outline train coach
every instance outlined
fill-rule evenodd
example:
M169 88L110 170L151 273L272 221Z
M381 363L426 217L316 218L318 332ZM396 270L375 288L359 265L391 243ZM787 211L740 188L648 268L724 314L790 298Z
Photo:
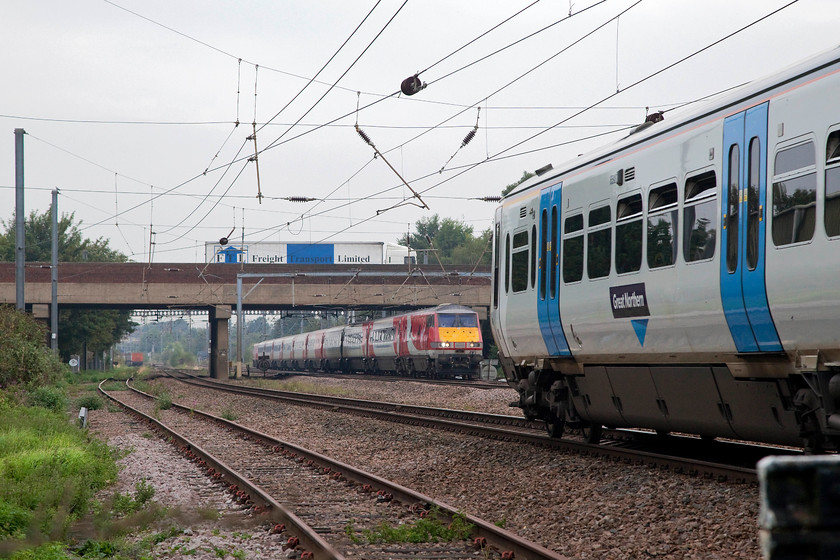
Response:
M446 378L461 377L469 379L478 374L483 348L481 332L477 313L467 307L447 304L435 307L344 326L335 327L261 342L254 345L252 359L253 366L264 370L295 371L313 371L402 375L412 377Z
M495 212L491 325L508 383L519 392L519 404L528 418L545 420L549 433L560 437L565 427L581 428L595 442L603 427L629 427L802 446L811 451L836 450L840 441L840 105L840 47L665 119L658 113L618 142L536 176L507 195Z

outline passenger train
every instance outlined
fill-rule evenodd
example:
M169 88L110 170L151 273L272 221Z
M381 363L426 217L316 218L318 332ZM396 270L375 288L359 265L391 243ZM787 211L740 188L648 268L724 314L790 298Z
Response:
M505 197L495 212L491 323L508 383L519 392L518 404L528 418L545 420L549 433L560 437L565 427L581 428L595 442L603 427L629 427L802 446L811 451L836 450L840 441L840 47L672 116L654 115L622 140L531 178Z
M477 312L463 306L447 304L435 307L344 326L340 326L261 342L253 345L252 366L263 370L298 371L312 371L406 375L410 377L447 378L460 377L469 379L478 374L483 350L482 336Z

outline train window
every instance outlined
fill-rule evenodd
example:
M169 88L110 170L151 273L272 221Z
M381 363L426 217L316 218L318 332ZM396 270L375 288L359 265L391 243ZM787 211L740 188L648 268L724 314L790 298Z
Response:
M709 171L686 179L683 215L683 255L686 262L691 262L710 259L714 256L716 237L716 225L718 221L716 194L716 177L714 171Z
M840 235L840 130L830 133L826 146L825 196L824 220L825 224L826 234L831 237Z
M571 217L567 217L565 223L564 232L568 234L573 233L579 231L583 229L583 215L579 214Z
M544 300L546 296L546 272L547 262L546 262L548 238L548 229L547 210L543 209L541 216L540 230L541 232L541 239L539 260L540 276L540 299Z
M537 236L536 225L532 225L531 242L531 261L530 265L531 277L530 275L531 283L531 288L534 289L536 282L536 272L537 240Z
M528 285L528 266L529 262L528 239L528 230L514 234L513 240L513 250L511 260L511 288L514 293L521 292L527 289Z
M641 267L642 255L642 214L643 208L641 194L635 194L618 201L616 212L616 253L615 260L616 272L619 274L638 271Z
M760 140L757 136L750 139L748 153L747 201L746 263L750 271L757 267L759 248L759 234L760 210L759 203L761 154L760 149Z
M567 283L581 281L583 272L583 252L584 248L583 237L583 215L580 214L566 218L564 229L565 232L563 244L563 280Z
M663 186L651 189L649 197L647 228L647 257L648 265L651 269L675 264L677 253L678 210L677 206L678 198L678 191L676 183L671 183Z
M511 255L510 242L510 234L507 234L505 241L505 293L507 294L510 290L510 259Z
M438 321L439 327L454 328L458 327L463 328L474 328L478 327L477 319L477 315L465 313L438 313Z
M737 269L738 259L739 210L740 206L739 191L740 193L740 149L738 144L733 144L730 148L728 164L728 174L729 176L727 202L727 210L725 226L727 233L727 269L731 274Z
M590 279L605 277L609 275L611 266L611 230L608 226L611 216L611 210L609 206L605 206L589 211L589 228L587 236L587 274Z
M611 214L609 206L605 206L603 207L597 208L590 211L589 216L589 227L592 228L599 225L604 224L609 222L611 218Z
M808 142L779 151L776 156L774 165L772 235L775 246L780 246L807 241L813 238L815 227L816 203L816 182L815 149L813 142Z

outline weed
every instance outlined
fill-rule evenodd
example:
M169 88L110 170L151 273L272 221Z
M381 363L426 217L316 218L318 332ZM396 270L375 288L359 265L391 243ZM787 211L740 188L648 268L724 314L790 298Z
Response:
M506 517L504 517L500 520L495 522L494 524L499 527L504 529L505 528L507 524L507 521Z
M240 560L244 560L246 556L246 555L245 551L241 550L236 550L231 553L231 554L235 559Z
M436 542L458 540L465 540L471 535L474 526L466 521L466 517L460 513L456 514L450 523L446 524L438 510L433 510L428 517L419 519L412 523L408 523L393 527L383 522L374 528L363 531L364 536L369 543L409 543Z
M216 557L219 558L223 559L227 556L228 552L228 551L223 548L213 546L213 550L215 554Z
M163 392L158 395L155 408L159 410L169 410L172 406L172 399L171 395L167 392Z
M228 406L221 410L220 415L223 418L230 421L234 421L237 420L238 416L233 410L231 406Z
M135 484L135 496L133 497L128 494L124 494L117 492L114 497L112 509L115 515L119 516L123 516L140 511L151 499L155 493L154 487L146 482L145 478Z
M221 512L215 509L208 507L202 507L197 509L198 516L205 520L218 520L221 516Z
M361 543L362 539L356 535L355 528L355 519L350 519L346 525L344 530L345 534L352 543L357 544Z
M74 552L81 557L94 558L102 558L111 557L115 555L117 551L116 547L111 541L88 540L79 548Z

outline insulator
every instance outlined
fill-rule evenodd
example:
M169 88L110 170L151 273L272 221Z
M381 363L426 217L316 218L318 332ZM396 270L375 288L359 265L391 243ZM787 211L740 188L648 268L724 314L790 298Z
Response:
M477 199L479 200L489 202L500 202L501 200L501 196L495 195L497 196L487 196Z
M418 74L416 74L407 78L401 82L401 88L402 93L408 96L411 96L425 88L427 84L421 82L418 77Z
M461 147L465 147L475 136L477 132L477 128L474 128L467 134L462 142L462 143Z
M357 124L356 129L357 132L363 140L364 141L369 145L373 145L371 140L362 129L360 129Z
M285 197L284 199L291 202L297 202L301 203L314 201L318 199L315 198L295 196L294 196L292 197Z

